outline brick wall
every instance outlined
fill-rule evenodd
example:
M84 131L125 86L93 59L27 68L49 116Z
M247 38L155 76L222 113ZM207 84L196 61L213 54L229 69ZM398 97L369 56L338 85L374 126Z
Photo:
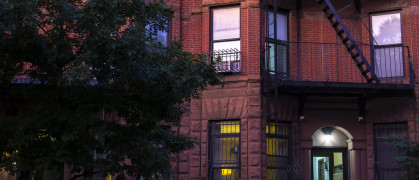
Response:
M174 11L173 30L172 36L177 40L181 40L184 46L185 51L196 53L206 52L210 50L210 18L211 8L226 5L238 5L241 9L241 32L240 36L241 40L241 72L238 74L226 74L225 79L227 85L223 87L219 86L211 87L202 92L202 98L191 102L190 107L191 113L182 118L180 127L173 127L172 130L179 131L179 133L198 138L199 144L193 149L185 151L176 156L179 161L171 163L175 174L171 179L206 179L208 176L208 126L210 121L240 119L241 131L240 129L241 137L241 179L261 179L261 124L260 80L260 40L261 28L260 24L261 11L259 8L259 0L250 0L246 1L236 0L178 0L169 2L175 7L177 3L181 5L179 11Z
M241 42L242 60L241 73L233 75L226 75L227 86L223 87L216 86L202 92L202 98L191 102L191 112L182 119L180 128L174 127L173 129L187 135L197 137L201 144L191 150L183 152L178 156L179 161L172 163L176 176L172 179L196 179L208 177L208 121L239 119L241 123L241 179L263 179L266 175L265 141L266 137L264 131L265 122L262 118L262 105L260 89L260 60L264 50L264 5L259 3L259 0L169 0L175 15L173 22L173 37L183 42L184 50L195 53L210 51L210 18L211 8L226 5L234 4L241 7ZM401 10L402 16L403 42L410 47L410 52L413 57L415 72L419 74L419 65L415 57L419 50L419 32L419 0L383 0L361 0L360 17L353 13L352 7L340 12L342 18L346 26L356 41L368 44L370 35L365 26L369 27L370 13L395 10ZM333 43L341 43L335 32L321 10L315 0L302 0L300 5L296 4L296 0L281 1L280 7L289 11L289 41ZM373 149L371 137L373 123L383 121L383 115L377 109L387 111L392 108L380 106L388 103L381 104L373 102L369 106L373 118L361 127L365 134L360 138L354 140L356 149L353 161L360 162L360 166L351 170L352 174L356 174L357 179L373 179ZM308 154L312 145L309 137L305 137L304 131L306 131L297 120L295 99L281 97L282 104L280 116L292 122L293 133L293 142L294 160L303 164L310 164ZM419 126L414 124L413 107L410 100L397 100L402 105L408 108L387 116L389 122L398 121L393 118L398 114L402 114L400 121L409 121L410 138L419 139L419 134L416 130ZM307 77L313 80L321 80L322 65L318 67L306 67L301 71L312 73ZM291 76L302 76L296 68L298 62L291 59ZM346 1L331 0L337 10L347 6ZM338 122L357 130L358 123L354 126L352 120ZM308 167L302 170L307 178L312 174ZM335 121L329 118L328 120L308 123L330 123ZM366 58L370 59L369 51L364 51ZM356 120L356 110L350 114ZM347 72L347 76L353 76L349 73L359 73L355 72ZM352 62L344 65L355 66ZM313 59L313 61L321 61L321 59ZM359 78L356 74L353 79ZM300 6L299 11L296 6ZM333 66L338 64L329 64Z

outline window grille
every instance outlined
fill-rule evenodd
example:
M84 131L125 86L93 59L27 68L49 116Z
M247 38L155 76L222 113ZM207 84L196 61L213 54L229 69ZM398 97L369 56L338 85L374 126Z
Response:
M269 122L266 128L266 133L267 137L266 141L267 149L267 179L269 180L286 179L290 179L295 172L299 169L298 166L292 164L289 159L290 155L290 128L289 124L285 123Z
M387 141L388 137L393 137L408 138L408 128L407 123L399 123L395 124L378 124L374 125L375 159L375 179L379 180L392 179L399 179L403 177L404 173L402 169L402 165L397 163L396 157L403 155L396 147Z
M209 180L231 180L240 179L240 126L239 121L216 121L210 122L209 133L209 137L210 141L209 146Z

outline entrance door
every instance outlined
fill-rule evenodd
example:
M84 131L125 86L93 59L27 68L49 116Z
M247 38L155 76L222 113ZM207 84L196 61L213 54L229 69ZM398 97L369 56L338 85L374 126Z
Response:
M346 154L347 150L345 149L318 148L314 148L316 149L312 149L312 180L347 180L347 158Z

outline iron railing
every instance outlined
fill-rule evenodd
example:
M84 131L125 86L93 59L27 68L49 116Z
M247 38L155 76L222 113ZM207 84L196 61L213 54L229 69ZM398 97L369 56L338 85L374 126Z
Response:
M224 49L213 51L212 53L208 53L208 60L214 61L213 62L215 67L217 71L217 72L224 73L239 73L241 70L241 51L235 48L231 48L233 49Z
M375 124L374 127L374 161L375 179L379 180L384 179L399 179L403 178L406 172L406 169L402 169L403 165L398 163L396 158L399 156L403 156L407 153L399 150L395 145L391 144L388 140L389 137L397 137L401 138L408 139L408 123L394 123L392 124Z
M274 57L273 48L267 44L263 66L263 70L272 77L282 79L287 79L295 81L310 81L333 82L362 83L367 83L359 69L348 52L344 45L336 43L291 42L287 42L278 47L276 52L277 54L276 62ZM413 85L414 81L414 75L412 62L408 46L384 46L362 45L358 45L371 65L373 70L379 79L380 83L391 84L408 84Z

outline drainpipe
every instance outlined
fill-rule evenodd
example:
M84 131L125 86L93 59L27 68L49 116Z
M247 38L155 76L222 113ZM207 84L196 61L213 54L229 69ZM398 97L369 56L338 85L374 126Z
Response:
M179 13L179 23L180 21L179 26L179 40L181 44L182 42L182 14L183 0L180 0ZM177 155L177 159L176 174L176 180L179 180L179 165L180 151ZM181 122L179 122L177 129L177 135L181 134L180 133L180 130Z

